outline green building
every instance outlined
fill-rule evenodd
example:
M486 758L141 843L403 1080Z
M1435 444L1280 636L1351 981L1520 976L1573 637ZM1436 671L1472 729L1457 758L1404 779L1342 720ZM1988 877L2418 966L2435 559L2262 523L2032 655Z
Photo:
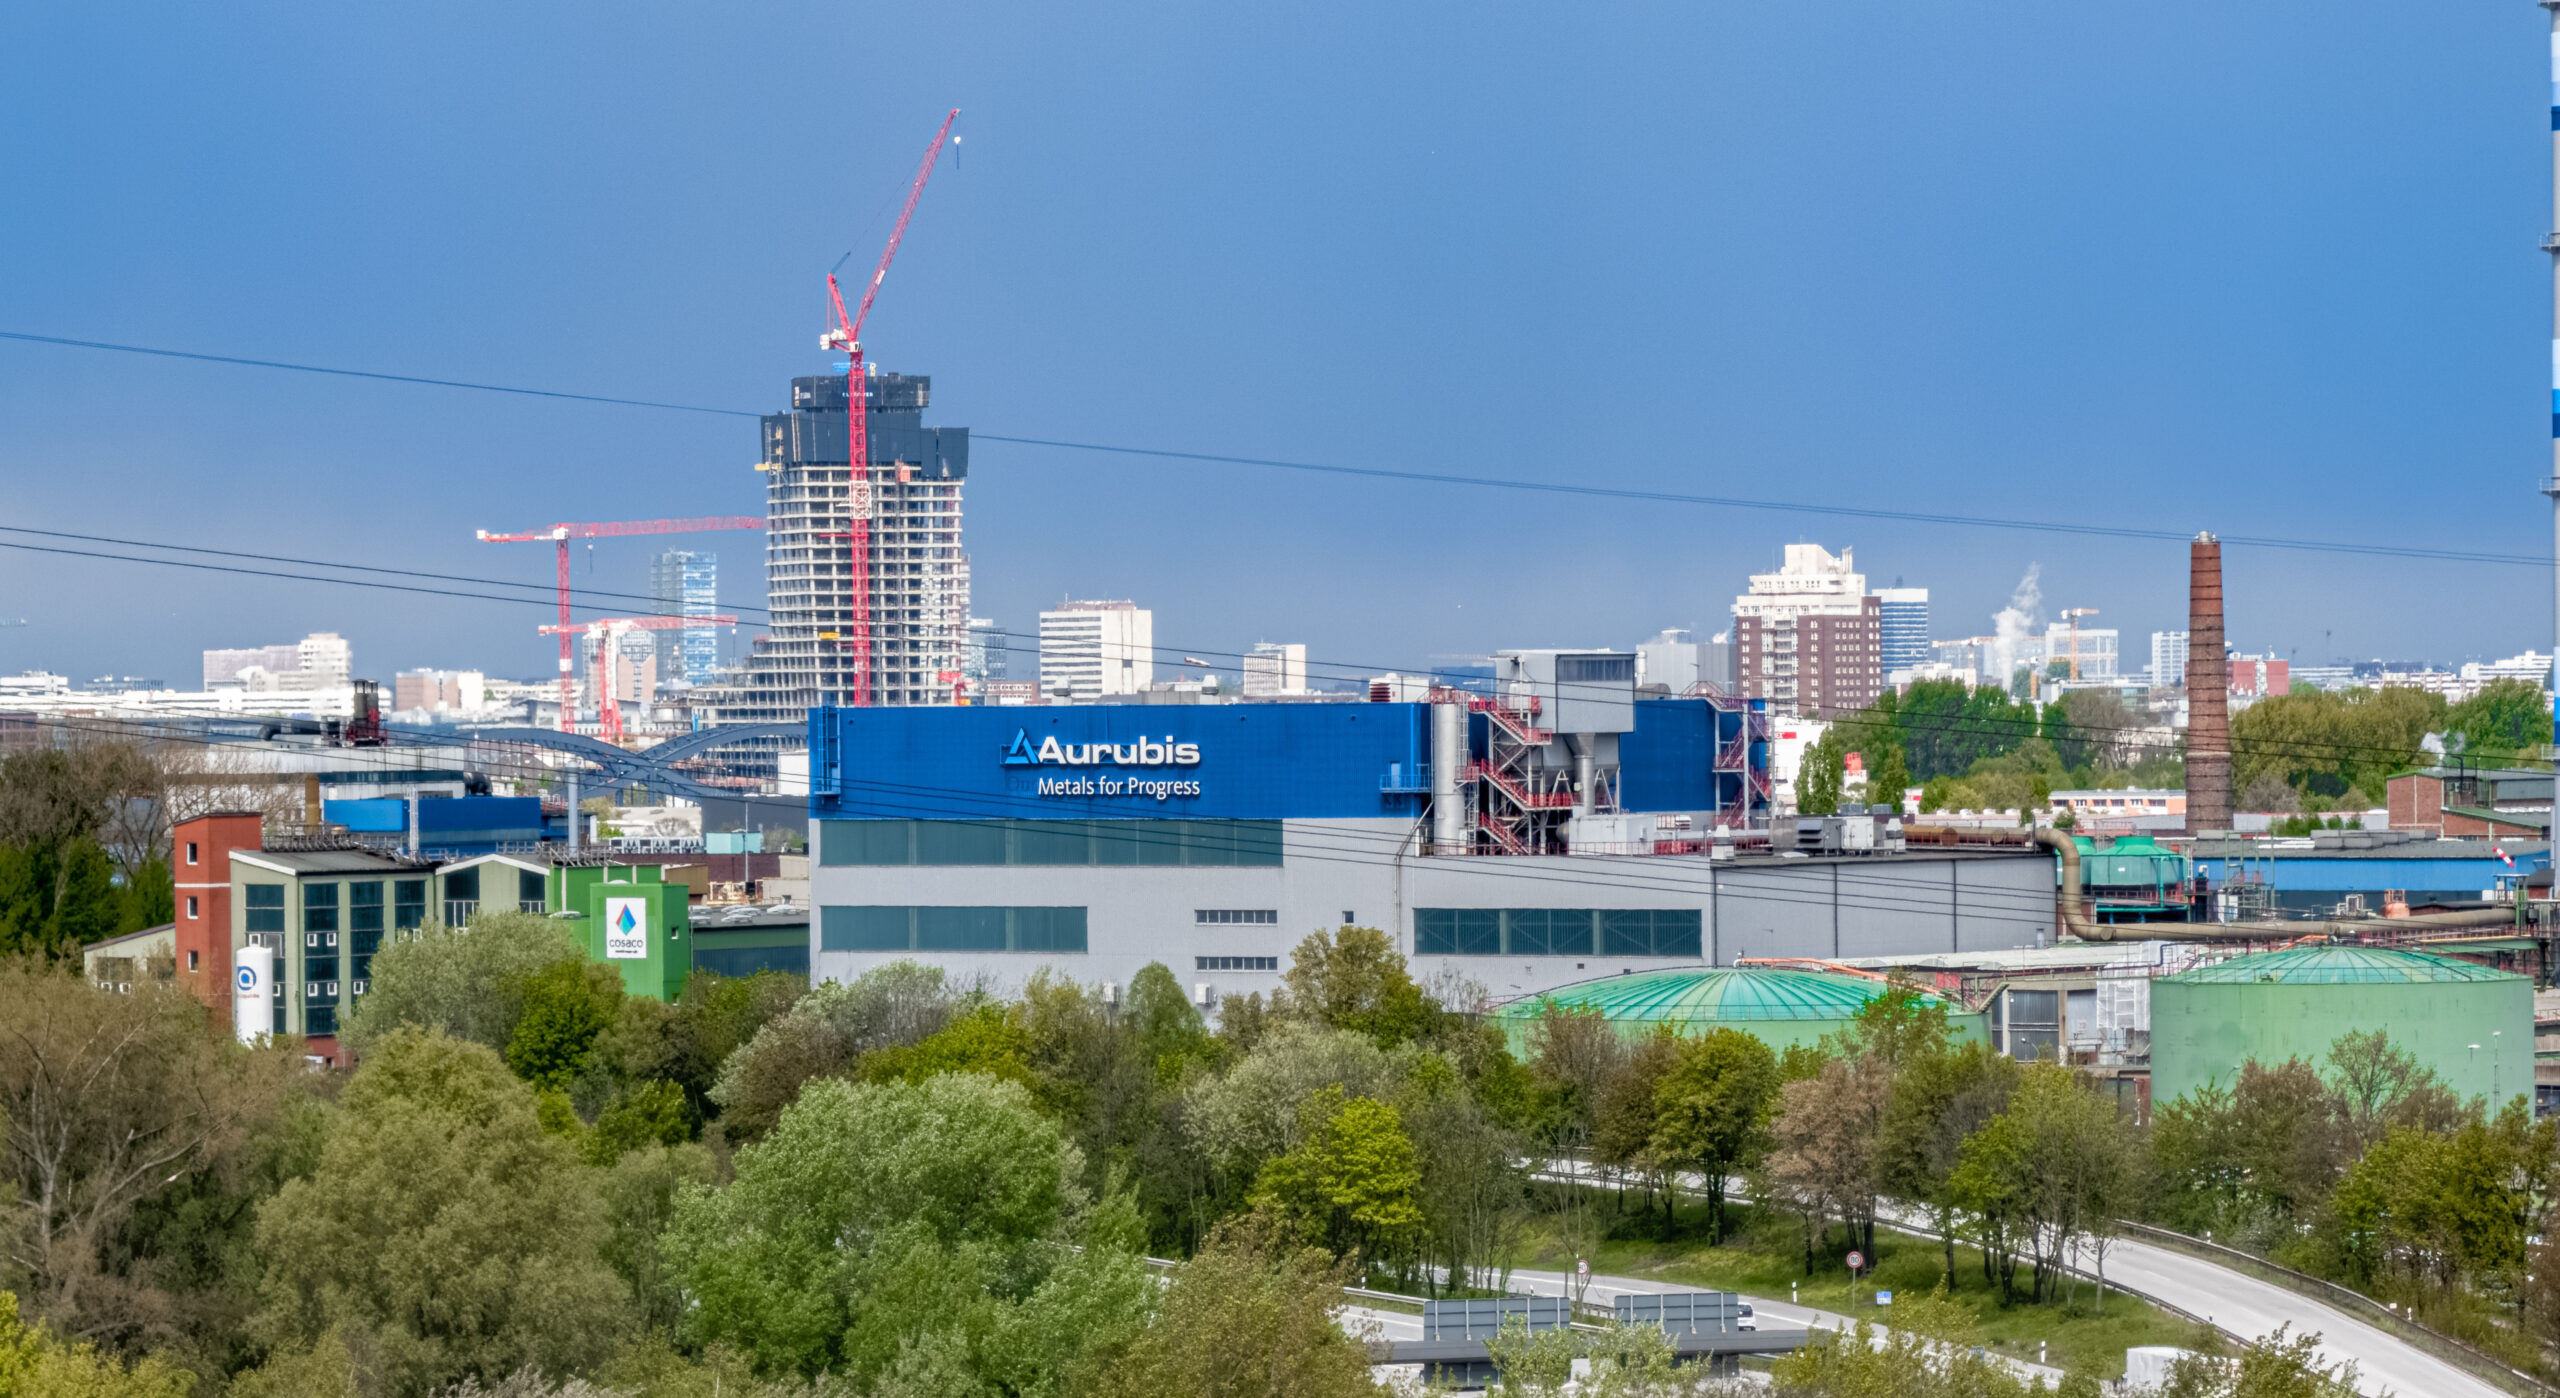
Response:
M620 970L627 993L670 1002L680 996L692 959L686 886L666 883L658 865L627 866L566 866L556 869L559 905L579 915L570 925L580 933L590 958Z
M1514 1054L1526 1055L1530 1030L1550 1002L1569 1009L1596 1009L1629 1041L1643 1038L1665 1023L1681 1034L1698 1035L1720 1026L1749 1031L1779 1052L1795 1044L1810 1045L1849 1028L1862 1008L1888 990L1886 981L1864 977L1760 967L1723 968L1695 967L1617 976L1577 983L1505 1006L1497 1014ZM1981 1038L1980 1017L1949 1004L1949 1020L1960 1038Z
M370 962L387 937L431 922L441 892L436 870L416 862L361 849L231 850L230 946L263 946L275 950L273 1032L309 1036L314 1057L335 1061L335 1038L344 1014L369 990Z
M2324 1069L2332 1043L2346 1032L2381 1030L2460 1095L2498 1102L2533 1093L2533 988L2529 978L2446 957L2358 946L2320 945L2242 956L2156 980L2150 990L2152 1101L2162 1104L2207 1083L2231 1084L2246 1060L2274 1066L2296 1056Z

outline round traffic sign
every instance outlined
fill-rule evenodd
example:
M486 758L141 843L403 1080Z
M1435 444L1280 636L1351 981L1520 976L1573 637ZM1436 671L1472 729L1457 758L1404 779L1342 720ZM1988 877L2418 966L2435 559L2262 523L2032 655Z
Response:
M1860 1270L1866 1262L1862 1253L1854 1250L1847 1255L1846 1263L1852 1271Z
M1589 1276L1589 1265L1586 1259L1577 1261L1577 1274L1581 1276Z

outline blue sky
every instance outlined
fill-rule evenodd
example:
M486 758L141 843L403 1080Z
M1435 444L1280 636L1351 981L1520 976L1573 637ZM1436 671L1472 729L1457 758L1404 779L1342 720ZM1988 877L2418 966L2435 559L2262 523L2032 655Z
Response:
M763 410L821 365L821 273L850 247L867 267L942 110L965 111L866 337L876 363L935 377L935 421L1013 435L1890 508L2543 553L2550 167L2543 12L2529 4L2169 3L2127 9L2013 1L1916 7L1196 5L18 5L0 12L0 329ZM2134 637L2183 617L2184 551L2174 545L1482 492L978 445L967 507L979 612L1021 629L1058 596L1131 596L1155 607L1160 644L1198 652L1301 639L1318 659L1378 669L1507 645L1628 644L1667 624L1716 629L1735 590L1795 539L1854 546L1872 580L1932 587L1942 636L1981 631L2029 563L2041 563L2047 608L2095 606ZM493 576L545 577L540 549L477 544L474 529L761 509L752 423L0 344L0 522ZM193 677L198 649L342 631L368 673L427 664L546 674L538 610L0 552L0 667ZM2278 652L2482 657L2549 642L2550 581L2536 568L2234 551L2233 639ZM752 536L717 537L731 600L761 601ZM600 546L595 584L644 591L645 545Z

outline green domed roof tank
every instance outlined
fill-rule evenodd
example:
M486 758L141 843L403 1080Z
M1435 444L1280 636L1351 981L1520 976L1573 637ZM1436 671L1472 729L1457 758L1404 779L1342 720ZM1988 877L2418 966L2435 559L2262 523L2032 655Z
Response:
M2336 1039L2351 1031L2380 1030L2463 1097L2486 1097L2493 1103L2533 1092L2533 994L2530 979L2448 957L2368 947L2323 944L2241 956L2154 981L2151 988L2152 1101L2162 1104L2207 1083L2232 1084L2244 1060L2271 1066L2297 1056L2329 1075L2327 1056Z
M1599 1011L1627 1040L1639 1040L1665 1023L1681 1034L1696 1035L1720 1026L1753 1033L1777 1051L1798 1043L1809 1045L1848 1028L1866 1005L1889 989L1885 982L1864 977L1762 967L1716 968L1698 967L1610 977L1572 984L1504 1006L1496 1015L1515 1054L1526 1055L1530 1031L1548 1004ZM1981 1038L1980 1018L1949 1003L1949 1019L1959 1038ZM1947 1003L1932 993L1931 1002Z

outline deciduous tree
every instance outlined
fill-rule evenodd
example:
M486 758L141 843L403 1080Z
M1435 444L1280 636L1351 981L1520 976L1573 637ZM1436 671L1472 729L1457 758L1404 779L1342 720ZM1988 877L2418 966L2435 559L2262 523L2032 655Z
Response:
M1433 1010L1410 976L1392 938L1378 929L1346 925L1336 931L1316 931L1296 946L1283 980L1279 1006L1284 1012L1335 1028L1364 1034L1385 1048L1419 1037L1427 1028Z
M382 1036L352 1078L313 1175L291 1181L259 1210L258 1240L267 1268L253 1330L269 1346L310 1344L332 1328L365 1341L395 1392L418 1393L474 1375L494 1381L530 1364L551 1373L581 1373L601 1361L633 1326L626 1287L601 1257L609 1228L592 1170L536 1120L534 1094L485 1046L405 1027Z
M941 1029L969 998L963 988L948 984L942 969L902 961L868 971L851 981L820 984L762 1027L724 1062L709 1098L722 1109L724 1130L732 1140L751 1140L770 1128L809 1080L849 1075L864 1053L883 1047L917 1043Z
M341 1035L360 1059L378 1039L402 1027L436 1031L505 1054L525 1013L527 989L534 976L550 967L584 963L584 953L574 936L559 922L520 912L481 913L460 929L433 925L385 941L372 962L371 989L352 1008Z
M1379 1391L1371 1379L1368 1358L1359 1340L1334 1319L1351 1269L1319 1249L1300 1248L1259 1220L1247 1219L1224 1223L1166 1285L1159 1313L1113 1375L1088 1391L1146 1398L1368 1398Z
M7 1191L0 1198L0 1260L24 1291L32 1314L69 1340L129 1340L155 1310L147 1282L109 1267L106 1251L140 1204L238 1157L260 1127L278 1117L300 1076L289 1047L246 1048L209 1032L204 1006L180 989L140 983L128 994L100 990L74 971L27 958L0 960L0 1141L5 1141Z
M850 1373L866 1383L896 1364L901 1346L953 1326L982 1335L1001 1307L1016 1304L1048 1273L1082 1199L1074 1150L1018 1084L967 1074L942 1074L914 1083L853 1084L839 1079L814 1080L779 1117L769 1137L738 1152L735 1183L719 1191L694 1190L681 1197L666 1238L667 1255L687 1301L688 1328L699 1341L736 1344L769 1371Z
M1875 1205L1881 1185L1877 1146L1891 1086L1890 1069L1881 1059L1831 1057L1816 1077L1786 1083L1770 1132L1771 1147L1763 1171L1773 1194L1806 1219L1805 1263L1808 1276L1814 1270L1816 1225L1827 1215L1843 1222L1849 1244L1873 1253Z
M1367 1098L1347 1098L1339 1087L1326 1087L1302 1103L1299 1143L1263 1166L1251 1202L1268 1211L1304 1243L1323 1246L1336 1255L1380 1259L1406 1247L1424 1219L1417 1201L1422 1179L1418 1155L1393 1106Z
M1676 1055L1653 1088L1654 1122L1650 1145L1654 1156L1666 1168L1696 1172L1702 1179L1709 1207L1711 1237L1722 1240L1726 1221L1725 1200L1730 1178L1752 1165L1767 1148L1767 1129L1779 1088L1778 1060L1757 1036L1719 1026L1698 1037L1679 1041Z

